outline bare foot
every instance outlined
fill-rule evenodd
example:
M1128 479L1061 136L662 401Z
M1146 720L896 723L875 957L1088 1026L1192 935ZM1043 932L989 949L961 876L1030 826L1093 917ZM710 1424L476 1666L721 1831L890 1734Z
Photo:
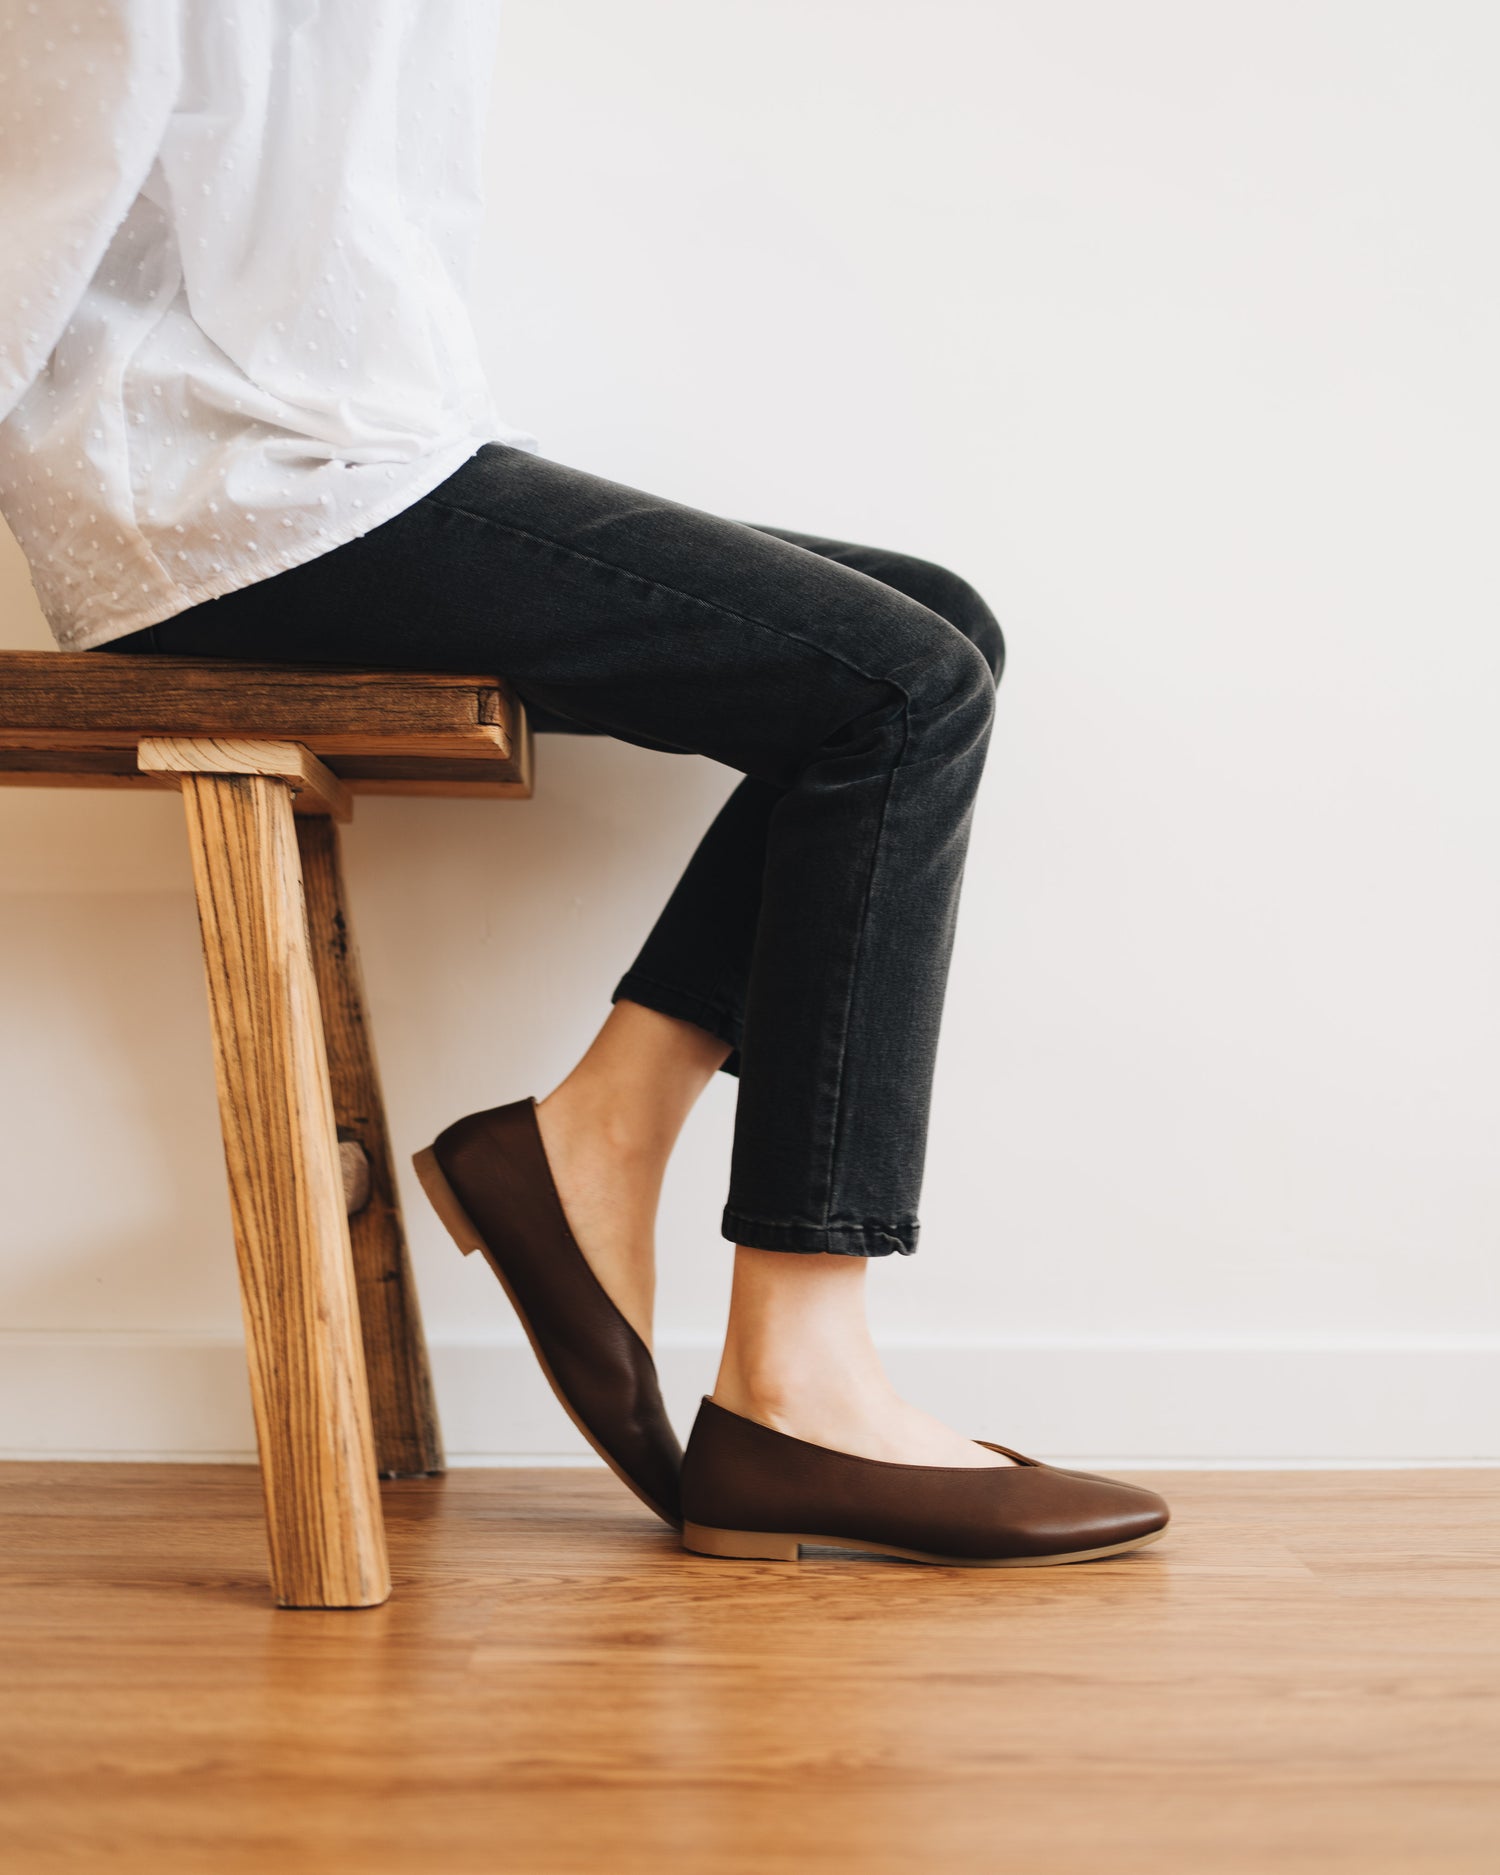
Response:
M736 1248L733 1290L723 1357L712 1397L725 1408L801 1440L847 1454L893 1463L960 1468L997 1468L1014 1463L901 1398L886 1375L869 1330L864 1304L868 1259L838 1255L772 1252L741 1245Z
M741 1384L735 1374L722 1374L711 1397L729 1410L802 1440L845 1453L888 1462L945 1467L990 1468L1012 1465L1012 1460L979 1444L897 1395L888 1383L835 1389L750 1388Z
M568 1101L555 1094L537 1104L538 1128L567 1221L581 1252L606 1293L649 1348L652 1342L655 1278L654 1216L662 1177L658 1156L613 1137L596 1119L576 1114Z
M538 1128L567 1221L584 1257L611 1300L650 1348L655 1288L655 1218L662 1182L672 1148L693 1104L730 1052L729 1043L694 1025L620 997L583 1058L555 1090L537 1103Z

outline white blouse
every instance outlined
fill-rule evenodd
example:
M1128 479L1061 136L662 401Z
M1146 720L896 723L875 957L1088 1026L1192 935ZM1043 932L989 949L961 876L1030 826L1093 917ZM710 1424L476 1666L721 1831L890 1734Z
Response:
M494 51L496 0L2 0L0 13L0 507L26 555L40 603L62 648L87 649L315 557L391 518L443 481L487 439L536 450L537 438L496 419L464 294L479 211L482 127Z

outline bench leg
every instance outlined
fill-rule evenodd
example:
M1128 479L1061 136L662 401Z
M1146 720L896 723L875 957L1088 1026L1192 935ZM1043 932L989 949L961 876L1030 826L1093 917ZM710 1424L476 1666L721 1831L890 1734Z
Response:
M401 1212L357 949L345 892L337 824L326 814L296 816L312 956L325 1037L335 1117L345 1137L353 1136L364 1149L370 1172L369 1200L348 1219L374 1428L377 1467L383 1477L442 1473L444 1460L426 1347Z
M268 775L185 773L181 779L203 941L217 1080L267 1514L274 1595L284 1607L354 1607L381 1603L391 1590L324 1037L310 952L290 787Z

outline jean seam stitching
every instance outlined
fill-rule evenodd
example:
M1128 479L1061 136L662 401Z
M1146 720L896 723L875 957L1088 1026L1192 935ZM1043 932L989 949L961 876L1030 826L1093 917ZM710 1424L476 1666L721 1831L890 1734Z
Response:
M815 1232L845 1230L875 1231L892 1235L897 1234L897 1229L885 1221L833 1215L821 1222L800 1218L782 1218L765 1216L733 1206L725 1206L726 1214L751 1224L790 1229L802 1229ZM913 1218L904 1221L904 1227L910 1229L918 1222Z
M841 1015L831 1135L824 1174L825 1220L831 1217L835 1172L841 1144L849 1028L852 1015L853 996L868 925L868 915L895 776L909 743L909 698L903 690L901 750L885 774L879 817L871 845L871 853L857 919L854 950L847 976L848 986Z

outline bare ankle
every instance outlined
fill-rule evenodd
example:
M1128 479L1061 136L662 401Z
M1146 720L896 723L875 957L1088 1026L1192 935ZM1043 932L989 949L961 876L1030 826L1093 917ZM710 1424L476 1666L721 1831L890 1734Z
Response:
M798 1358L788 1358L792 1350L760 1348L746 1352L728 1343L712 1396L718 1404L773 1428L795 1434L808 1427L836 1425L885 1405L896 1396L873 1348L853 1341L843 1349L826 1345L797 1349Z
M711 1397L728 1410L779 1429L785 1429L795 1420L797 1403L794 1389L777 1382L747 1380L739 1366L721 1366Z
M623 999L616 1002L590 1048L562 1082L538 1103L538 1111L555 1127L622 1162L664 1167L692 1105L729 1053L729 1044L692 1025Z
M624 1170L661 1171L669 1157L676 1134L642 1116L641 1109L588 1088L579 1088L567 1080L537 1103L538 1120L545 1137L556 1141L559 1148L603 1158Z

